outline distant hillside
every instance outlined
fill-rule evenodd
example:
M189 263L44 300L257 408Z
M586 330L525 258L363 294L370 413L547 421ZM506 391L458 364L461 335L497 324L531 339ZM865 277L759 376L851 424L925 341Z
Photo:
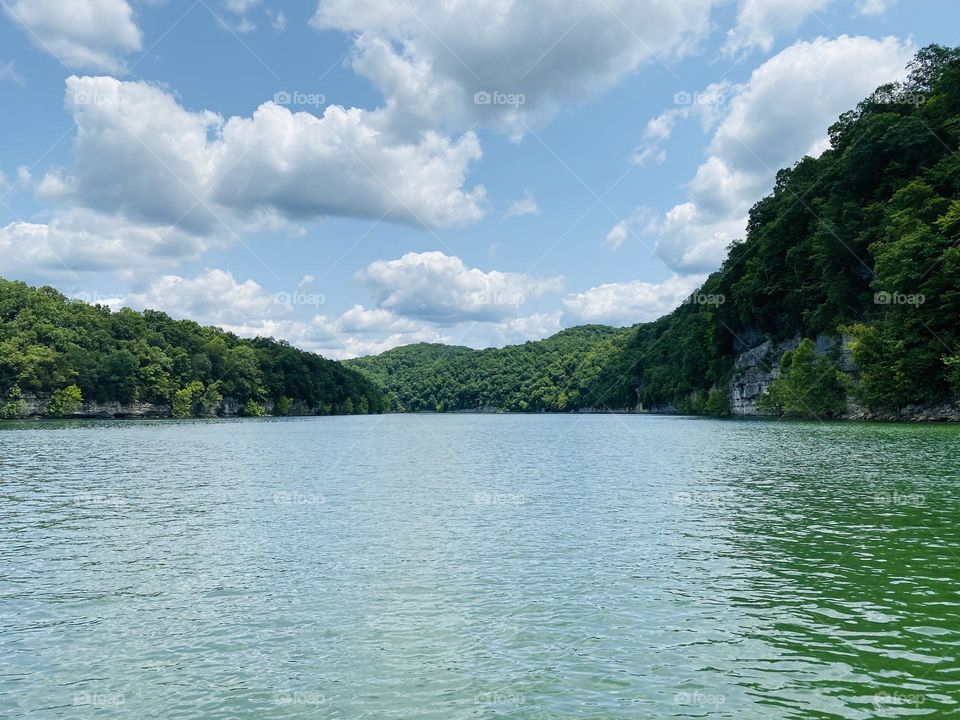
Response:
M346 366L360 370L386 392L393 410L410 411L441 411L471 409L497 409L519 411L563 410L602 404L604 399L590 396L584 389L596 385L605 363L627 339L628 331L601 326L581 326L557 334L545 340L497 349L474 350L435 344L419 344L398 348L377 356L345 361Z
M759 388L765 413L828 416L848 414L855 403L870 413L900 413L906 406L950 402L960 391L960 51L931 45L916 55L906 83L883 86L828 129L831 147L817 159L806 157L778 173L773 191L750 211L746 240L734 243L722 268L711 275L695 297L661 320L622 331L599 327L577 328L537 343L495 350L414 346L351 362L381 386L396 408L446 410L482 408L561 411L587 407L622 409L639 405L723 414L743 395ZM738 354L757 345L756 367L736 366ZM723 302L702 302L702 297L722 298Z
M382 394L367 378L337 363L269 339L244 340L222 330L185 320L175 321L164 313L148 310L141 313L125 308L118 312L68 299L50 287L36 289L19 282L0 280L0 417L16 417L40 412L52 416L70 416L84 413L88 404L131 406L140 402L154 406L151 413L182 416L238 413L247 415L307 413L338 414L380 412L384 403Z

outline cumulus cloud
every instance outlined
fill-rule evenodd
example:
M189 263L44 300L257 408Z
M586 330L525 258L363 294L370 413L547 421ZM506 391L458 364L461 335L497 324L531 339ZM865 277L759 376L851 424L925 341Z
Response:
M144 293L130 294L129 300L135 307L152 308L161 308L173 316L181 318L189 318L216 325L242 324L253 318L269 318L288 313L292 309L282 296L268 294L253 279L238 283L230 272L218 269L209 269L192 279L174 275L164 275L155 280Z
M456 142L429 131L416 142L399 141L388 132L379 113L330 105L321 117L266 102L249 117L223 118L214 112L185 110L169 93L146 83L120 81L111 77L73 77L67 79L66 105L76 121L75 165L71 171L52 172L41 184L41 196L69 201L103 212L118 213L137 221L175 225L195 234L208 234L228 216L253 221L259 213L295 221L331 215L390 221L428 227L453 227L480 219L485 192L481 185L465 191L462 187L469 164L482 155L475 134L467 133Z
M122 55L141 49L141 32L134 21L132 8L126 0L17 0L12 3L4 3L4 10L26 33L39 48L46 51L71 68L115 72L119 72L123 69Z
M475 268L467 268L461 259L435 251L422 253L408 253L396 260L374 262L357 274L357 278L371 291L379 306L401 315L442 324L453 324L471 320L490 321L516 316L527 302L562 289L563 279L559 277L544 278L524 274L495 271L485 272Z
M0 274L43 272L56 275L111 271L125 275L134 271L155 270L171 267L186 259L196 259L212 243L172 227L126 222L119 218L81 209L56 214L45 223L16 221L0 229Z
M657 254L674 272L697 273L713 270L721 263L730 240L743 236L749 207L769 191L777 171L798 161L805 154L817 155L826 148L826 129L837 117L882 84L902 77L914 48L893 38L881 39L842 36L832 41L824 38L794 44L758 67L744 84L727 89L730 99L707 149L708 155L689 183L689 200L677 205L665 214L658 228Z
M499 0L448 3L420 0L398 3L391 0L320 0L312 25L355 34L354 70L370 78L383 93L398 124L418 128L442 123L461 128L475 122L490 125L516 138L548 121L562 106L579 103L597 95L643 64L658 58L679 56L693 49L710 28L710 11L718 0L608 0L598 3L593 0L530 0L506 3Z
M676 308L706 279L706 275L694 275L680 276L675 274L660 283L637 281L604 284L591 288L585 292L568 294L563 300L564 318L567 324L596 323L624 326L655 320Z
M530 193L527 189L523 197L511 204L504 217L508 218L513 217L540 213L540 208L535 198Z
M833 0L740 0L737 16L736 25L728 31L724 51L728 54L735 54L757 48L768 51L772 48L776 35L796 31L809 17L817 17Z
M176 275L164 275L157 279L143 292L133 293L116 301L140 309L150 308L163 310L175 318L186 318L217 326L243 337L272 337L285 340L298 347L337 359L381 352L401 345L419 342L450 342L450 337L444 335L431 325L399 316L383 308L367 308L358 304L339 315L318 314L305 318L296 318L293 298L286 292L271 293L252 279L238 281L231 272L220 269L207 269L195 277L189 278Z

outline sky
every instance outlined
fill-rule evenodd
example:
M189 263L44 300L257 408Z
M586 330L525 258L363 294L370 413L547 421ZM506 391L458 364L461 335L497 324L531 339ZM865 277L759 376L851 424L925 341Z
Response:
M743 237L748 209L771 190L776 170L825 150L827 127L879 85L902 78L915 50L930 43L960 45L960 4L951 0L207 0L0 0L0 276L58 288L64 295L111 306L156 309L249 336L272 336L334 359L356 357L420 341L487 347L536 340L585 322L624 326L655 319L679 305L722 262L729 242Z

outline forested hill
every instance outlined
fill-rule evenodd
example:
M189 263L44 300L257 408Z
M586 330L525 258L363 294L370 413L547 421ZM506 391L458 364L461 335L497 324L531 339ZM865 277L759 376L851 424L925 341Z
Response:
M377 356L346 361L347 365L362 371L387 392L394 410L413 411L437 411L475 409L522 411L535 410L558 410L570 407L590 407L593 403L604 404L603 398L589 397L589 388L600 385L608 379L604 375L611 357L622 350L628 331L602 326L581 326L564 331L545 340L500 348L480 350L435 344L416 344L395 349Z
M553 410L670 405L684 411L724 413L728 408L736 354L759 341L844 335L850 351L847 358L814 352L810 342L783 356L782 377L771 386L767 406L772 413L838 415L850 397L872 411L898 411L909 404L956 400L960 385L960 51L931 45L916 55L907 82L883 86L829 128L830 148L817 158L807 157L777 174L774 191L751 209L745 240L732 244L723 267L708 278L698 296L723 298L723 303L688 302L660 320L621 331L582 327L540 342L493 350L413 346L350 362L381 385L397 409L458 409Z
M34 289L20 282L0 281L0 416L17 417L27 413L27 399L39 398L46 415L65 416L80 412L85 402L130 404L151 402L177 416L212 415L233 408L245 415L306 413L337 414L380 412L383 408L383 395L368 379L340 364L270 339L244 340L222 330L185 320L175 321L164 313L148 310L141 313L125 308L117 312L69 299L50 287Z

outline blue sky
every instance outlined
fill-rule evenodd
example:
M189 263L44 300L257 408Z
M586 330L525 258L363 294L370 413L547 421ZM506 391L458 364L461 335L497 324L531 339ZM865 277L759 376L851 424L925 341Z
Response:
M921 45L960 43L960 6L949 0L539 0L436 3L430 0L198 0L3 0L0 29L0 274L114 306L152 307L250 335L273 335L334 358L347 357L423 340L483 346L533 340L586 321L624 325L653 319L672 309L720 264L729 240L742 236L746 210L769 190L776 169L823 150L827 125L878 85L902 77L909 58Z

